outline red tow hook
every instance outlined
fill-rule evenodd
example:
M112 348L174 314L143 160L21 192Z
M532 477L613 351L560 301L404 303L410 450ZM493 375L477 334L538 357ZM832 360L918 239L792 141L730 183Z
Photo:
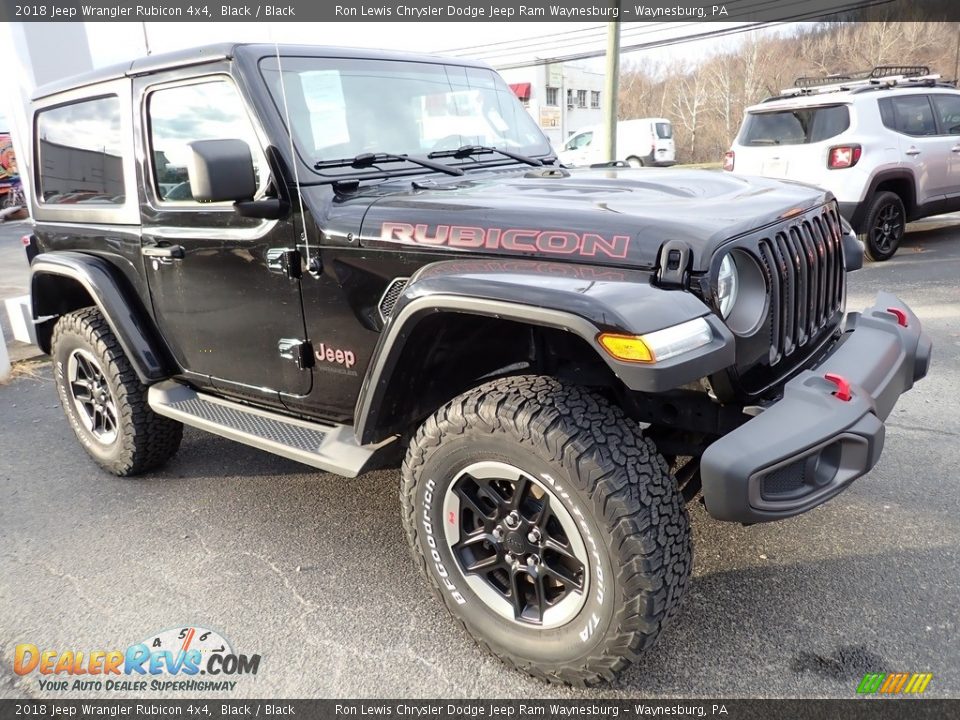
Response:
M825 373L824 378L836 385L837 389L832 394L840 400L846 402L851 400L852 395L849 382L843 377L837 374L831 373Z
M885 311L895 316L899 325L907 328L908 324L906 312L902 309L894 307L889 308Z

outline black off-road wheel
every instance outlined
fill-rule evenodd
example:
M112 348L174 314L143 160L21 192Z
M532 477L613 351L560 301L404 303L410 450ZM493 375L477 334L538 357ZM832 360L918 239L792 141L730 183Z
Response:
M133 476L158 468L177 452L182 436L183 424L155 414L147 404L147 387L142 384L99 310L91 307L69 313L59 319L53 331L52 350L57 390L64 411L77 437L90 456L106 470L118 476Z
M692 562L688 517L678 490L654 444L618 408L596 393L546 377L524 376L492 381L456 398L429 418L414 436L403 465L401 494L403 521L415 561L434 592L457 621L484 648L509 665L546 681L584 686L611 680L652 644L679 607Z
M893 192L881 191L874 196L868 209L864 223L864 232L859 236L865 246L865 253L871 261L886 261L895 254L904 236L906 223L906 212L901 198Z

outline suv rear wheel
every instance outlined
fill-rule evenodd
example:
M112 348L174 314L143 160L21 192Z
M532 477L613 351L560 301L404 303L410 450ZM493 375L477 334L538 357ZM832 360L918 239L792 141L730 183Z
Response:
M611 679L652 644L678 608L692 563L687 512L663 458L620 409L595 393L545 377L523 376L493 381L456 398L428 419L415 434L403 466L402 502L404 526L418 567L448 610L481 646L515 668L551 682L585 685Z
M886 261L896 253L905 231L906 219L905 209L901 199L897 194L887 191L881 191L874 196L865 217L864 232L860 237L865 245L866 254L872 261Z
M90 307L69 313L59 319L53 332L52 345L56 384L61 403L75 433L90 456L105 469L118 476L131 476L159 467L176 453L182 437L183 424L155 414L147 404L147 388L141 383L108 325L98 309Z

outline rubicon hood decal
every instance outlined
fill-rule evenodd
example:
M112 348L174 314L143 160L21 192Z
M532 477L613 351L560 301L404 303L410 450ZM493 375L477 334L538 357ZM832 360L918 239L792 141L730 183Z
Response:
M585 257L602 257L622 259L627 257L631 238L627 235L614 235L606 237L596 233L577 233L569 231L446 225L413 224L398 222L382 222L379 240L387 242L468 249L504 250L520 252L541 253L551 255L577 255Z
M560 177L548 177L513 168L494 170L476 169L461 177L414 183L408 178L399 178L368 187L337 201L321 214L324 231L333 236L356 232L357 215L361 213L359 246L380 249L551 260L583 264L655 269L661 246L671 240L681 241L691 249L691 272L705 272L716 249L729 239L781 221L782 214L792 208L812 208L831 199L825 191L806 186L761 178L745 178L718 171L646 168L574 170Z

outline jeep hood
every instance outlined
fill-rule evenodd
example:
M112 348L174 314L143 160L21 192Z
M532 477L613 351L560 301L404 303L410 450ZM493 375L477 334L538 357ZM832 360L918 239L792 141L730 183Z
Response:
M361 225L360 244L369 247L384 247L545 258L590 264L655 268L661 244L671 240L686 242L692 252L692 271L706 271L712 253L727 240L782 220L785 216L820 205L831 199L827 192L805 185L762 178L735 176L725 172L668 168L558 170L553 168L478 170L457 178L391 180L359 194L370 200Z

